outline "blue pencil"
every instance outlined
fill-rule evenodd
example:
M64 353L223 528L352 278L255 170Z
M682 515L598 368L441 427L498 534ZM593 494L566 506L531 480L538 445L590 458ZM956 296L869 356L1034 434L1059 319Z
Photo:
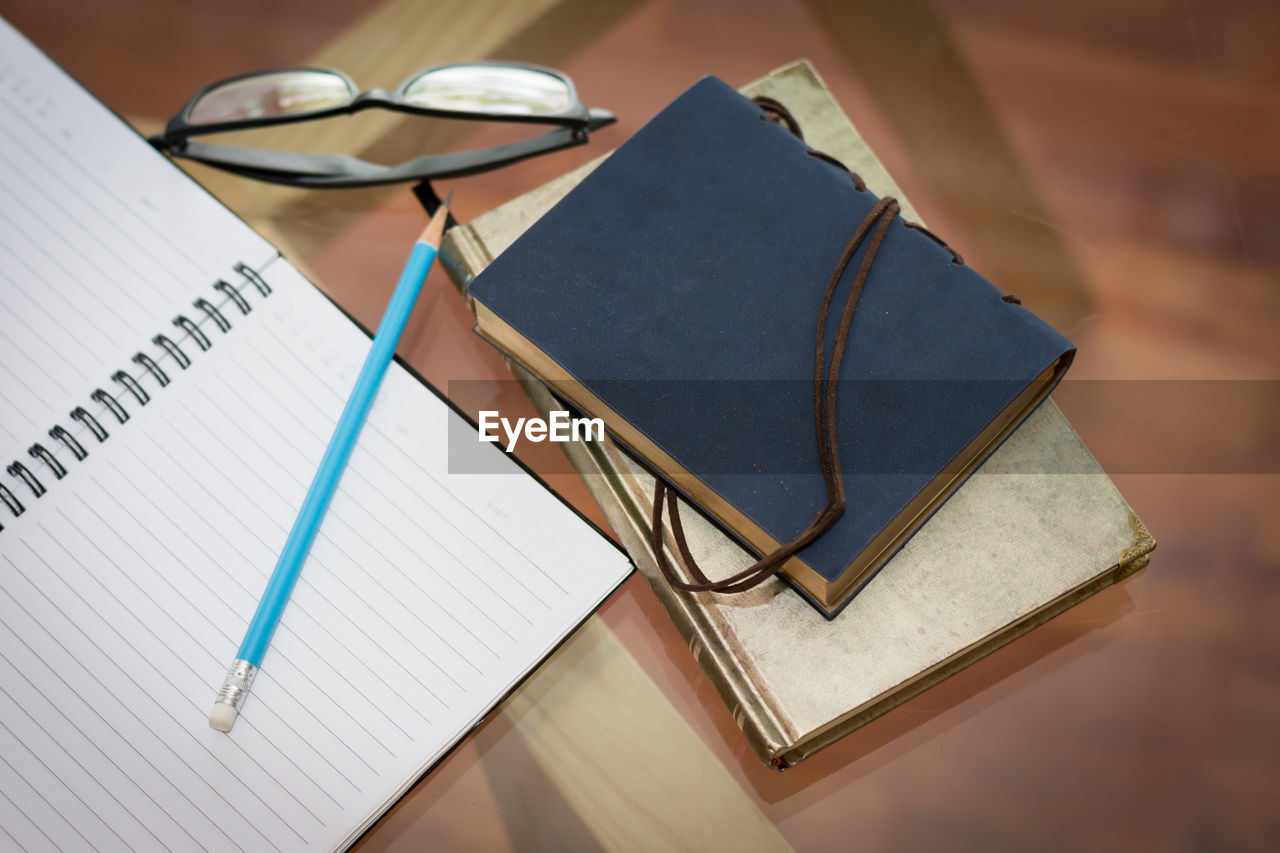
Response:
M436 255L448 212L448 199L431 219L415 244L372 342L371 348L308 491L237 654L222 685L209 718L210 727L226 733L231 730L326 513L430 267Z

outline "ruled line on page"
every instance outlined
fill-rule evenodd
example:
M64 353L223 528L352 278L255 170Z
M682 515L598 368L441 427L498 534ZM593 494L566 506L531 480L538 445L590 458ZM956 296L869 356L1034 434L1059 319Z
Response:
M65 323L66 316L55 316L52 312L56 307L44 303L53 297L63 298L60 294L42 287L38 292L39 300L22 282L22 276L16 275L10 264L0 262L0 280L6 285L2 292L5 297L16 294L22 297L27 307L21 308L6 298L2 303L11 318L11 327L20 328L27 332L29 338L24 347L30 352L41 353L56 358L75 374L75 378L88 384L92 375L87 365L92 364L97 368L95 352L89 349L74 328L68 328ZM59 329L64 335L58 346L49 347L47 338L39 334L39 330ZM73 363L63 351L63 345L74 346L80 351L79 364ZM37 319L37 324L24 318L24 310ZM85 327L80 332L88 330L100 335L100 329Z
M374 460L381 470L378 474L391 477L407 488L406 483L395 467L382 457L380 453L387 452L395 454L400 462L413 467L433 485L441 496L450 496L449 490L417 460L403 450L375 423L366 424L365 431L376 437L379 453L374 454ZM479 516L471 508L460 502L452 502L470 514L474 520L486 526L490 534L510 546L510 553L540 574L563 594L567 592L545 569L531 560L512 544L492 522ZM332 400L343 400L341 392L326 380L306 360L298 359L298 365L309 373ZM433 503L430 508L440 520L457 530L459 526L456 521L442 513ZM268 329L267 335L283 348L287 346L276 330ZM486 552L486 556L496 565L503 567L503 561ZM523 583L507 572L513 581L527 589ZM273 366L272 359L264 359L264 365ZM254 348L254 342L249 342L250 348Z
M149 817L148 827L154 827L159 818L166 818L194 843L199 844L196 838L187 831L184 825L172 816L169 808L161 805L149 791L140 784L136 773L126 772L99 744L99 738L92 736L83 729L83 717L77 720L67 715L63 709L68 707L67 703L53 701L11 660L0 652L6 661L31 689L25 694L24 701L30 702L30 697L39 696L46 706L57 712L72 730L82 738L85 745L93 748L110 763L119 775L109 780L113 783L125 781L155 806L155 813ZM57 678L65 690L81 704L85 712L94 716L115 735L115 743L128 745L137 758L145 763L159 776L163 777L161 771L141 752L131 743L84 698L80 691L67 682L59 670L51 668L48 671ZM45 662L23 637L12 628L1 615L0 623L18 643L22 645L32 658ZM174 793L181 794L180 790L174 786Z
M56 70L40 79L25 77L29 93L40 89L49 99L39 110L13 91L11 78L0 86L0 276L8 283L5 302L10 326L33 330L21 347L37 364L55 367L57 394L43 395L0 374L11 404L0 416L5 435L18 435L16 453L41 437L134 352L149 346L151 336L168 328L170 319L199 291L231 275L236 261L253 263L266 256L264 241L86 95L64 86ZM39 429L28 433L24 423L9 412L22 410ZM0 60L14 68L15 56L7 53ZM112 158L121 149L132 152L130 157ZM96 159L109 157L109 168Z
M34 266L24 247L0 242L1 259L0 270L10 285L33 305L43 310L43 319L37 323L20 315L13 317L11 322L20 323L39 330L38 337L48 344L52 332L75 331L80 337L86 363L98 361L107 356L122 343L126 346L136 340L140 333L131 328L121 331L117 329L118 343L102 327L101 318L91 318L83 312L66 289L50 278L48 271ZM89 343L84 341L84 335L99 339L93 349L88 349ZM56 317L49 310L58 310ZM60 304L56 306L52 304L55 299Z
M0 330L0 340L8 354L0 354L0 365L11 365L16 360L21 360L25 365L25 370L32 370L43 376L43 382L55 387L59 393L59 399L71 399L76 392L62 379L49 372L45 365L31 356L29 346L25 346L18 342L8 334L8 330ZM15 376L19 375L17 371L7 367ZM2 299L0 301L0 308L6 307Z
M339 487L339 498L321 530L319 542L338 544L333 537L338 525L347 530L365 554L373 556L386 565L411 587L426 596L426 590L399 565L400 561L393 558L364 532L375 530L399 544L403 553L422 557L422 568L456 595L472 617L485 621L511 639L510 633L488 612L487 605L500 602L514 611L514 605L491 588L492 601L482 603L476 599L476 591L463 588L459 583L476 575L453 554L455 572L446 572L436 567L422 552L423 541L417 540L412 547L386 519L388 512L413 521L398 502L383 500L382 489L372 487L359 496L352 492L352 482L358 479L371 486L369 479L360 475L368 449L358 446L354 458L356 462L344 472L343 485ZM439 617L455 625L492 653L493 649L483 642L459 615L457 605L438 601L436 595L428 595L439 608ZM294 471L295 493L300 496L323 450L324 444L317 441L308 460ZM282 464L284 451L266 453L259 447L245 449L245 454L254 453L254 466L269 466L287 474ZM253 367L245 366L243 371L232 376L226 370L217 378L229 387L244 389L250 382ZM287 428L292 406L282 404L276 428ZM263 396L279 399L276 395L289 394L285 388L262 389ZM418 534L428 542L439 545L439 539L418 526ZM366 500L375 502L377 512L364 505ZM284 519L285 529L293 521L290 515ZM423 501L414 501L425 509L430 503ZM359 520L347 517L351 513L360 516ZM272 489L273 493L280 497L279 489ZM449 551L442 547L441 552L447 555Z
M46 285L64 287L79 299L83 298L96 305L95 311L100 310L114 318L116 322L115 331L121 340L142 339L147 327L138 317L126 318L118 309L115 303L104 299L99 291L93 287L38 241L37 237L0 207L0 221L8 227L0 229L0 234L6 235L1 244L15 258L29 257L51 273L53 277L39 276ZM82 316L86 316L68 298L68 304ZM35 268L26 264L34 274ZM74 285L74 291L67 285Z
M167 620L174 630L186 636L193 647L202 650L215 671L223 663L210 648L192 633L177 619L144 587L136 582L110 554L82 532L77 530L81 535L82 541L91 548L108 564L116 570L116 575L144 600L150 603L154 614ZM271 750L293 766L335 805L340 805L334 794L321 784L311 772L298 765L296 761L273 743L267 741ZM327 760L323 754L312 746L311 751L328 766L333 773L358 791L358 786L338 767ZM99 581L100 588L123 608L132 609L106 585ZM135 614L138 624L145 628L157 643L166 642L150 628L147 620ZM208 673L208 668L202 672L196 671L188 660L183 660L183 664L203 683ZM284 722L279 710L264 702L264 709L280 722ZM83 496L78 495L88 511L110 528L92 506L83 501ZM147 564L153 575L163 583L167 583L163 574L157 571L154 565ZM179 590L170 583L170 588L190 606L190 600ZM59 508L59 513L71 528L75 523ZM201 609L191 606L192 612L201 613ZM254 725L252 721L247 721L250 728ZM203 705L196 703L197 710Z
M0 690L12 704L15 711L19 712L44 733L50 743L54 744L67 758L75 763L85 775L96 783L101 791L119 805L120 809L129 815L138 827L159 843L164 843L150 828L147 821L139 817L133 809L119 798L111 786L107 785L85 765L72 751L68 750L64 741L49 731L22 701L14 697L1 685ZM49 703L46 696L45 707L52 713L56 714L78 734L83 744L93 750L113 767L120 779L132 782L114 760L100 749L94 741L85 734L82 728L72 720L56 705ZM24 673L14 665L1 650L0 658L7 666L10 675L21 679L30 691L39 692ZM159 809L158 804L142 789L134 783L134 787L145 796Z
M453 548L441 538L442 532L433 533L421 519L406 512L403 506L393 502L388 509L398 517L395 526L367 511L357 499L353 510L366 516L369 523L376 524L403 545L403 540L394 528L405 523L414 527L418 535L430 541L452 560L458 570L466 572L487 589L492 601L503 604L512 615L528 623L532 621L524 611L525 602L514 601L499 591L454 550L460 543L483 554L490 564L516 583L542 608L548 608L547 603L525 584L509 573L495 557L469 539L462 537L461 532L440 510L434 502L427 503L426 508L447 524L453 535ZM288 395L291 402L299 404L313 399L314 395L305 393L297 381L272 387L265 385L256 367L260 364L274 365L280 358L255 350L261 360L249 365L232 356L244 372L237 378L243 383L252 384L264 393L276 396ZM326 426L336 422L338 412L321 411L315 419L302 418L297 413L295 404L282 409L281 418L287 418L295 436L304 435L310 439L308 451L318 459L327 443L327 439L317 427L317 420ZM358 481L371 489L377 488L360 466L344 473L343 484L339 488L347 494L354 494L351 485ZM292 451L308 461L305 470L314 468L313 457L305 454L295 441ZM305 481L296 473L290 473L296 484L304 487ZM385 468L385 464L376 453L371 456L375 463ZM442 490L439 498L453 500L453 496ZM352 526L349 518L338 516L343 523ZM225 385L229 381L224 375L217 378ZM473 605L482 610L478 602L471 601Z
M354 664L359 663L351 649L336 637L325 623L301 607L294 611L305 617L309 621L304 630L324 633L332 642L332 646L344 650L351 659L349 663ZM416 705L412 703L390 685L381 674L375 671L370 672L383 684L387 692L397 697L407 710L414 712L422 723L430 722ZM240 550L233 540L227 537L225 532L208 524L200 513L193 516L209 527L209 535L221 537L223 542L234 551L248 566L254 562ZM384 708L371 704L370 708L378 713L400 731L404 734L406 738L412 739L410 733L398 722L389 716ZM154 469L147 463L145 459L133 453L136 463L158 478ZM180 491L172 491L171 496L177 501L190 509L190 505ZM282 621L280 629L296 635L293 628L286 622ZM222 634L228 643L234 643L236 639L219 628L215 628ZM143 496L141 499L155 506L149 497ZM352 690L352 695L361 695L347 682ZM247 625L247 620L240 619L240 624ZM359 626L352 624L353 628L360 632ZM119 467L111 463L113 468L120 472ZM298 668L300 675L306 671ZM263 578L264 584L266 577L265 572ZM233 580L238 584L239 580ZM163 483L162 479L157 481ZM246 588L245 593L249 594Z
M117 194L118 188L109 187L98 173L85 167L73 151L66 151L55 135L49 134L0 90L0 104L7 108L12 119L25 126L25 133L14 131L12 121L0 125L0 133L4 133L12 143L41 165L50 183L58 183L67 196L82 199L85 206L99 215L98 221L125 239L140 253L179 278L185 278L200 271L201 264L185 250L181 242L159 230L130 205L123 203ZM165 247L187 262L186 269L177 270L155 257L154 249L157 245ZM121 214L140 228L146 229L149 235L145 240L139 238L138 230L120 227ZM79 183L72 183L67 175L70 171L78 174ZM101 205L103 201L109 202L114 211L105 211ZM29 139L39 140L39 145L28 144Z
M248 622L238 615L233 605L206 583L200 582L207 589L211 597L205 600L215 600L221 603L225 608L222 622L216 622L208 615L205 609L199 607L182 593L170 585L174 590L211 629L221 635L227 644L238 642L238 637ZM330 676L340 680L353 697L363 698L355 686L349 680L340 668L335 667L331 661L317 659L315 664L306 666L292 660L289 655L282 654L281 657L292 673L310 683L316 690L320 690L319 685L315 683L314 676L310 670L318 666L323 667ZM412 735L398 722L379 706L369 703L367 708L380 716L400 732L406 739L413 740ZM384 679L383 683L386 688L400 699L407 709L411 710L424 722L429 722L428 718L414 705L397 692ZM336 646L339 642L332 632L313 616L299 610L311 622L308 627L326 633L333 641ZM145 492L137 491L137 501L150 505L156 512L161 510ZM206 645L204 648L216 665L215 669L221 668L225 662L218 654ZM186 570L188 574L198 579L198 575L178 557L170 551L174 560ZM281 688L283 694L300 707L305 704L289 690ZM199 547L186 531L183 526L176 531L195 546ZM235 637L225 629L227 621L240 628ZM293 628L286 624L282 624L282 629L296 636ZM139 457L136 460L154 474L154 470L147 466L144 460ZM357 723L368 733L368 728L353 717L352 721ZM179 501L183 500L180 493L174 492L173 497ZM269 709L279 718L280 712L268 705ZM123 539L121 543L133 550L131 544ZM91 507L86 506L86 511L98 515ZM212 530L211 534L217 536L222 535L218 530ZM158 575L162 583L168 583L163 575ZM382 741L383 748L390 752L390 747ZM342 774L341 770L330 764L334 771ZM226 539L227 544L234 548L234 543ZM114 469L122 473L119 467L112 463ZM352 657L350 664L359 663ZM370 737L377 740L376 736L369 732ZM158 543L168 551L170 550L162 543ZM347 781L358 788L348 777ZM349 717L351 712L345 709Z
M226 772L225 780L239 782L228 790L225 786L209 784L205 774L198 773L181 753L174 751L181 763L195 775L199 775L209 790L229 807L235 809L241 807L228 799L229 793L248 794L262 807L301 840L305 838L295 825L279 813L259 788L263 779L243 772L246 768L232 768L206 744L199 741L175 714L176 710L158 697L154 686L147 690L139 681L137 673L128 671L115 656L107 653L99 643L102 633L91 636L78 620L71 619L57 602L19 568L19 572L69 626L97 650L113 672L134 688L137 699L131 704L136 711L140 705L153 729L159 723L176 738L179 732L185 734L202 749L205 754ZM152 664L152 659L137 649L117 627L104 619L103 624L135 653L137 660L148 665L148 672L178 695L191 701L174 682L166 671ZM50 563L24 540L25 544L48 571L54 571ZM96 608L80 598L88 613L96 613ZM268 775L267 779L279 786L278 781ZM199 704L191 702L198 714ZM117 700L122 697L112 691Z
M110 705L127 708L131 705L120 696L109 689L92 669L79 662L78 657L70 652L57 634L53 633L18 600L6 585L0 584L0 588L15 606L25 614L30 622L45 639L51 641L69 658L76 661L80 670L77 678L87 678L97 685L97 698L108 698ZM180 762L190 774L180 787L168 774L152 765L176 791L182 792L184 787L190 787L193 780L206 790L201 792L202 799L209 794L226 803L219 793L199 774L194 772L175 750L153 731L148 729L151 738L142 738L150 745L160 744L169 754L170 758ZM222 822L213 820L189 795L182 793L183 798L229 841L234 842L232 838L226 834ZM46 659L23 641L23 645L43 664L48 665ZM250 829L268 843L272 843L255 827L250 825ZM21 641L21 635L14 631L7 620L0 619ZM61 627L75 627L63 616ZM90 702L82 699L91 708L98 708L99 702ZM19 571L16 564L6 556L6 560L15 570ZM228 808L229 813L237 814L235 808ZM30 579L23 574L24 579L30 584ZM173 804L166 804L166 808L171 808ZM25 780L26 776L18 775ZM244 849L237 844L238 849Z
M374 624L382 623L403 641L403 650L414 649L423 660L439 673L446 673L441 663L416 646L413 640L405 635L401 627L386 620L381 609L372 605L337 574L324 559L313 553L308 559L325 571L366 607L368 615L375 620ZM240 499L256 511L256 516L270 522L275 530L274 542L283 543L292 516L285 513L274 516L246 491ZM196 445L188 443L185 450L209 466L206 477L210 481L217 480L220 488L234 488L235 482ZM257 530L252 533L263 546L269 549L270 559L250 564L261 576L261 581L264 586L269 572L261 566L274 564L274 547ZM387 597L386 603L404 611L406 615L421 623L421 617L412 611L400 596L389 590L380 582L374 581ZM328 607L331 612L342 613L343 609L316 586L305 572L299 579L300 584L311 589ZM449 707L418 675L400 665L403 674L419 685L424 692L444 707ZM306 613L305 599L295 594L290 607L281 622L286 624L291 618L289 611L295 610ZM365 635L370 641L371 650L380 651L382 647L362 627L355 624L348 617L345 621ZM181 432L174 429L174 434L181 440L186 441ZM160 450L177 462L165 447ZM232 515L230 507L223 506Z
M192 709L198 713L203 706L197 697L203 695L205 678L193 668L189 659L181 655L173 655L172 668L184 667L194 678L194 684L201 685L197 694L182 690L166 673L166 669L156 666L153 658L143 658L151 664L157 673L172 689L185 697ZM120 610L133 620L125 625L136 638L138 629L145 631L155 642L157 647L163 647L165 641L157 636L146 620L142 618L125 602L100 582L98 585L108 597L115 601ZM301 807L323 824L323 820L309 807L295 796L289 788L282 785L240 742L235 742L236 748L247 760L255 764ZM95 607L84 599L77 589L50 564L46 563L53 575L59 578L70 594L76 596L87 608ZM92 574L79 558L51 535L51 539L70 560L80 567L85 576L93 578ZM141 657L143 653L121 630L119 625L108 620L107 625L122 641ZM324 790L314 778L302 771L302 775L324 794Z
M76 798L83 808L93 816L101 826L119 838L113 829L102 819L100 815L60 778L50 770L41 757L30 750L21 739L14 737L15 743L37 762L62 788ZM86 844L93 845L79 828L64 819L65 826L73 830ZM53 807L38 788L31 786L34 793L52 809ZM0 759L10 770L14 769L12 764L0 752ZM0 727L12 736L12 732L0 720Z
M341 524L371 553L399 575L404 581L429 599L438 607L440 616L456 625L495 658L498 653L474 632L452 609L441 604L404 570L398 562L392 558L358 527L347 520L343 512L330 510L318 534L317 542L326 544L342 552L344 556L350 557L331 537L334 525ZM469 605L476 617L486 620L509 639L514 639L486 610L449 580L446 574L437 570L428 560L423 559L420 565L453 590ZM296 486L295 493L301 495L310 481L282 466L277 453L259 453L258 465L252 470L267 469L275 471L294 480ZM352 509L363 516L365 530L375 525L381 534L395 539L407 552L415 550L376 513L369 512L357 502L352 501ZM188 430L204 430L206 446L218 446L227 454L235 453L218 432L209 428L207 419L193 417ZM422 616L406 608L423 629L436 635L455 653L458 659L479 671L452 643L440 636ZM275 495L282 505L293 506L275 486L270 478L262 478L261 483L263 489ZM293 515L291 510L287 515L281 517L279 527L287 534ZM315 461L300 469L307 472L314 471ZM286 415L289 407L281 407L280 419ZM246 410L242 415L247 419L254 414ZM394 592L387 588L388 594L399 600ZM433 542L438 541L424 532L425 536ZM201 453L193 442L193 451ZM247 376L247 372L237 378L242 380ZM458 561L458 565L465 571L465 565ZM211 417L219 417L219 413L212 412ZM314 557L323 563L323 557ZM344 491L340 485L339 492Z
M65 206L60 206L45 188L52 182L65 182L65 178L41 159L28 156L20 163L0 144L0 164L8 166L7 174L17 179L13 184L0 181L13 195L23 197L33 216L70 250L79 251L93 243L92 256L112 258L114 270L131 272L138 286L147 288L153 297L169 298L171 293L154 282L155 272L167 279L191 277L191 269L176 270L159 262L151 251L95 204L92 197L77 193L78 206L73 216ZM131 244L135 251L127 258L101 236L105 232L112 232ZM130 287L119 281L112 275L111 280L118 293L126 298L137 299ZM36 205L43 201L47 203L59 220L55 223L36 211ZM0 126L0 132L11 141L17 141L12 132ZM139 259L152 260L152 269L140 268ZM86 223L85 211L93 213L91 225ZM18 147L29 155L29 149L17 142ZM69 240L69 232L75 233L79 239Z
M307 419L297 416L297 406L314 399L316 390L333 390L318 378L304 390L296 377L306 361L283 347L275 351L265 351L251 341L246 343L246 348L253 350L257 357L252 365L239 362L243 372L238 378L241 383L253 385L265 394L287 395L294 404L284 408L281 416L288 419L295 433L306 434L311 440L311 447L317 458L325 446L326 438L313 426L317 421L326 425L335 423L344 399L335 395L335 406L328 410L319 409L316 419ZM389 508L403 522L413 526L417 534L436 544L454 562L456 567L484 586L494 602L501 603L514 615L529 622L521 603L512 602L476 572L418 518L406 512L402 506L394 503ZM484 555L488 562L514 580L497 559L473 541L472 537L463 536L457 526L443 513L437 501L430 501L423 507L450 528L455 542ZM258 367L264 364L279 372L286 366L296 367L294 381L267 386ZM380 457L386 446L371 446L367 443L356 450L363 455L367 452L372 463L388 473L392 468ZM344 483L358 481L371 488L384 489L386 484L376 487L361 465L344 474ZM403 544L403 539L381 518L372 516L371 520ZM442 488L437 495L439 502L457 503L456 498ZM547 604L524 584L516 581L544 609ZM485 612L485 608L464 593L460 593L477 611ZM351 486L339 489L350 495ZM229 381L225 375L220 380L225 383ZM357 500L356 511L361 510ZM368 423L366 430L374 426Z
M93 233L49 196L34 189L28 176L23 180L7 180L6 176L24 178L21 167L8 157L0 145L0 191L22 207L24 215L18 228L5 234L6 241L16 238L39 248L40 252L102 304L113 308L118 302L127 301L144 312L155 296L172 298L171 294L151 283L152 277L130 269L117 253L101 242ZM120 280L125 272L132 272L132 287ZM82 239L72 240L66 232L73 227ZM87 211L83 205L77 205L76 212L82 216ZM83 277L87 272L93 279L87 283ZM41 208L52 207L50 212Z
M323 728L357 760L364 764L370 771L376 774L376 770L357 747L346 741L313 713L309 704L286 690L282 690L283 695L289 698L294 704L293 712L307 715L318 725ZM156 543L167 552L171 559L186 570L187 574L201 584L210 593L206 601L221 600L220 596L206 583L175 553L165 544L156 539ZM306 669L294 663L288 656L282 655L286 664L317 689L320 689ZM347 709L341 708L344 713L367 733L370 739L382 747L388 754L392 754L391 747L373 735L363 724L359 724ZM231 634L226 632L221 624L210 621L211 627L223 636L226 645L238 642ZM234 609L228 606L231 621L242 629L248 620L236 617ZM151 564L128 542L124 542L143 563L155 571L155 567ZM182 526L175 526L175 531L181 535L186 535ZM144 527L140 528L142 535L151 535L151 531ZM221 667L216 662L209 672L217 672ZM225 660L225 654L220 656L215 654L214 661ZM271 676L264 674L263 679L265 683L271 680ZM201 547L200 543L190 540L193 546ZM153 508L159 513L164 511L152 504ZM197 703L196 707L201 710L204 706ZM206 682L210 673L205 673Z

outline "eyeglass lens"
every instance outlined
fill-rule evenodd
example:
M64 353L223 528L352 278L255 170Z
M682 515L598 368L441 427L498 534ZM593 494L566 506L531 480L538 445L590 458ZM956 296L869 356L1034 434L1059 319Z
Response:
M496 115L554 115L567 111L573 104L570 88L563 80L551 74L533 69L479 64L459 64L427 71L404 88L403 97L411 104L429 108Z
M191 124L203 124L304 113L323 109L344 103L355 94L341 75L315 70L292 70L265 73L226 83L208 91L192 106L187 119Z

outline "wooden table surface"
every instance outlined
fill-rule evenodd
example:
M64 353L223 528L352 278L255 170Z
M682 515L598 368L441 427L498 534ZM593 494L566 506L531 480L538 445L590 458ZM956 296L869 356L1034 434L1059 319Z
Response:
M137 127L156 128L204 82L255 68L316 63L344 68L364 87L392 87L414 69L448 59L498 57L553 64L572 74L584 99L621 117L587 146L439 187L454 190L458 218L474 216L618 144L701 74L715 73L736 87L798 57L807 57L934 230L1079 345L1071 380L1055 398L1160 543L1147 571L1083 604L782 775L760 766L642 579L633 577L562 649L361 841L361 850L966 849L1273 850L1280 831L1280 394L1280 158L1280 6L1260 0L1224 5L1178 0L1084 0L1063 5L981 0L865 4L793 0L532 0L342 0L326 3L2 0L0 12ZM309 193L257 185L198 167L192 172L264 233L364 324L375 324L407 247L425 219L406 189ZM440 388L465 379L471 408L508 376L499 357L473 336L464 304L440 271L434 272L399 352ZM503 138L504 128L368 115L273 138L275 144L398 159L427 150L465 148ZM550 482L603 524L572 475L549 473ZM547 472L565 469L546 444L528 460Z

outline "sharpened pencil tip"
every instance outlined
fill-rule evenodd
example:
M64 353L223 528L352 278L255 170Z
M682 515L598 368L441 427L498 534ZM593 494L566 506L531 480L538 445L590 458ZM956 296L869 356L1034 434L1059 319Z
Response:
M417 242L424 243L438 249L448 216L449 208L453 193L451 191L432 217L419 238Z

